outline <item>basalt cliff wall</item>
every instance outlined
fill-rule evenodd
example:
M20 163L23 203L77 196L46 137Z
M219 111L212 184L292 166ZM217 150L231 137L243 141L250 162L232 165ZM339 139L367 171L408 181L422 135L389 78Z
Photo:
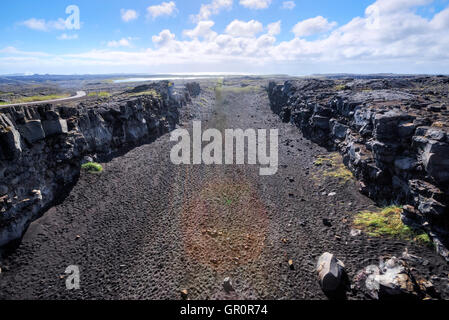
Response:
M27 226L57 200L77 179L83 159L111 157L118 152L149 142L174 129L179 119L178 109L190 99L188 90L174 95L168 83L162 83L152 88L158 94L137 96L120 96L107 103L101 103L94 106L81 103L75 107L49 105L5 108L0 110L0 247L20 238Z
M447 88L449 79L445 78L432 79L394 80L371 81L335 82L331 80L312 80L289 81L282 84L270 83L268 90L272 108L285 122L291 122L300 128L304 135L319 144L339 151L343 156L345 163L357 177L361 192L383 204L394 203L405 205L403 219L406 223L426 229L434 239L438 251L448 259L447 242L449 231L449 116L445 103L434 103L444 96L448 97L445 91L440 97L438 92L426 92L426 87L439 88Z

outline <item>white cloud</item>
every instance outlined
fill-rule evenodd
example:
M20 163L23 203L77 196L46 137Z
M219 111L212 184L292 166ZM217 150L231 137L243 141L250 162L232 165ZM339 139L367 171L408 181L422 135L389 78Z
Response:
M56 38L59 40L73 40L78 39L78 34L69 35L65 33L62 34L58 37Z
M175 35L170 32L170 30L166 29L162 31L161 31L159 35L155 36L152 37L152 41L159 46L164 46L169 43L175 39Z
M435 15L431 22L430 23L432 28L439 29L449 28L449 10L447 9Z
M271 35L277 35L281 33L281 21L277 21L277 22L272 23L267 26L268 34Z
M234 20L226 27L226 31L225 32L230 35L240 37L252 37L259 33L263 31L263 26L260 22L253 20L246 22L238 20Z
M207 4L202 4L200 10L200 11L197 15L191 16L191 19L195 22L197 22L205 20L209 20L209 19L212 15L216 15L223 9L231 9L233 4L233 0L213 0L211 3Z
M107 44L107 46L112 48L125 47L131 47L131 41L130 43L131 38L122 38L122 39L115 41L117 40L109 41Z
M259 10L260 9L265 9L269 7L272 1L273 0L240 0L240 4L245 7L251 9Z
M305 24L303 20L294 37L281 41L277 38L280 27L280 21L265 26L254 20L247 22L237 20L230 23L224 33L218 33L213 22L209 20L200 22L191 30L184 30L185 39L180 39L167 29L152 37L155 46L139 50L94 50L78 54L54 55L26 52L10 47L0 50L0 72L49 72L53 70L68 70L66 66L77 66L76 72L116 72L140 72L144 70L151 72L208 71L271 72L299 73L330 72L360 72L449 73L449 7L433 16L422 17L414 7L428 2L423 0L409 0L414 5L404 5L404 0L378 0L365 10L365 14L339 27L322 17L313 19ZM318 38L302 38L308 35L329 31L333 27L331 33L324 33Z
M61 30L65 30L66 28L66 21L61 18L55 21L47 21L44 19L40 19L32 18L22 22L21 24L33 30L42 31Z
M193 39L201 37L210 39L216 37L217 33L211 30L211 28L216 24L212 21L200 21L194 29L190 30L184 30L183 33L186 36Z
M295 8L296 6L295 2L293 1L284 1L281 8L284 9L291 10Z
M125 10L126 9L121 9L121 17L124 22L129 22L138 18L138 14L137 11L131 9Z
M330 22L322 16L319 16L314 18L308 19L300 22L295 25L292 30L296 37L300 37L318 34L328 31L335 27L337 25L336 22Z
M381 14L390 14L396 12L406 12L410 10L410 8L421 6L429 4L433 2L433 0L378 0L366 9L366 14L370 15L375 12Z
M176 5L175 2L171 1L169 2L163 2L159 5L155 5L147 7L148 16L154 19L161 16L169 16L174 15L177 11Z
M12 46L9 46L2 49L0 49L0 54L12 54L17 56L18 55L30 56L39 57L47 57L52 56L48 54L43 52L39 52L23 51L19 50L16 48Z
M39 19L31 18L31 19L24 21L23 24L24 25L29 28L35 30L43 31L47 31L47 24L45 20L43 19Z

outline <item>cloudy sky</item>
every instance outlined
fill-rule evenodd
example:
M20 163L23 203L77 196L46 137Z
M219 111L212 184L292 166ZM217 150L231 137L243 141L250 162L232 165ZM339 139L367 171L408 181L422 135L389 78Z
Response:
M111 0L18 0L14 1L1 1L0 22L0 74L23 73L55 73L59 74L90 73L178 73L213 72L304 75L318 73L376 73L380 72L449 74L449 0L242 0L129 0L125 1ZM79 25L77 25L76 8L79 8Z

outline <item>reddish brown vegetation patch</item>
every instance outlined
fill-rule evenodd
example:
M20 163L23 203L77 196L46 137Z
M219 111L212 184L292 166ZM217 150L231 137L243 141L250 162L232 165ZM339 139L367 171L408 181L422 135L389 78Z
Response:
M229 179L217 179L207 183L197 196L188 203L184 208L182 216L185 246L186 252L194 259L217 270L230 270L236 266L248 263L257 259L263 249L268 225L267 212L256 191L249 182L243 179L236 181Z

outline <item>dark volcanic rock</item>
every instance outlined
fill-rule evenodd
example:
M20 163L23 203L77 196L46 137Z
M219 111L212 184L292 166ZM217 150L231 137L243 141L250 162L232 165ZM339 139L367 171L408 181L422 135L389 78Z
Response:
M2 109L0 116L0 246L20 237L30 222L35 219L76 180L80 172L80 166L85 156L109 158L116 153L150 141L174 129L179 120L179 107L186 103L185 99L171 96L168 82L163 82L136 88L132 92L139 92L151 89L157 91L157 95L146 95L131 98L125 97L94 108L81 104L74 108L48 105L35 107L14 107ZM184 96L189 97L187 92Z
M188 83L185 85L187 90L191 97L195 97L199 96L201 92L201 88L199 83L195 82L191 82L193 83Z
M328 80L312 80L288 81L283 84L270 83L268 90L272 108L284 121L296 124L308 138L324 146L337 149L342 153L345 163L354 173L360 182L362 192L376 200L402 203L410 205L418 211L423 223L429 222L432 230L436 232L446 246L449 238L449 116L443 112L442 108L425 108L429 105L436 106L435 99L440 101L439 107L448 103L447 77L428 78L372 79L357 80L344 84L340 82ZM432 101L422 96L423 88L432 88ZM343 87L343 91L335 90Z

